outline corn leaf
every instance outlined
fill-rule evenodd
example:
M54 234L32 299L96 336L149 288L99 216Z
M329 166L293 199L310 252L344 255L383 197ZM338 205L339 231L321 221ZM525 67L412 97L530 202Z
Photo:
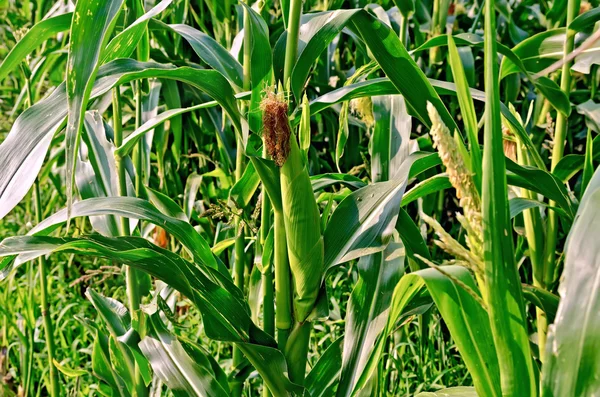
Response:
M174 0L162 0L146 13L144 14L112 39L102 53L102 65L118 58L127 58L131 56L135 50L147 29L149 22L165 10Z
M508 203L505 159L502 140L497 57L496 46L496 23L494 1L487 0L485 7L485 40L484 44L486 108L485 116L482 195L483 235L486 294L485 299L487 303L492 332L500 369L502 394L508 396L537 396L537 384L532 361L525 318L524 304L517 267L515 262Z
M251 44L250 81L251 79L251 97L247 117L250 129L254 132L258 133L262 133L262 113L260 109L260 103L268 87L272 85L273 76L272 53L269 38L269 31L266 23L260 15L245 3L241 3L246 9L248 13L248 26L243 28L250 30Z
M159 379L163 381L175 396L205 395L225 397L231 395L226 385L219 383L207 357L198 354L193 358L187 353L183 346L175 336L169 332L160 316L158 311L148 317L148 334L140 341L140 347L152 366Z
M362 257L359 261L359 279L351 294L346 313L341 375L336 396L351 396L358 379L366 366L369 357L375 345L377 338L386 325L393 293L395 288L404 272L404 248L402 244L397 242L390 242L384 251L375 254Z
M61 129L67 113L67 99L65 85L61 84L51 95L29 108L18 117L5 140L0 145L0 219L13 209L25 195L32 185L41 167L53 135ZM140 62L129 59L120 59L109 63L100 68L90 99L104 94L114 87L142 78L166 78L184 82L204 91L215 99L231 117L237 132L242 130L239 114L231 86L218 72L210 70L201 70L188 67L177 68L152 62ZM151 128L149 123L146 130ZM140 133L135 136L139 139Z
M373 114L375 121L371 143L371 177L373 182L388 181L386 180L396 179L396 173L401 170L401 165L411 152L413 147L410 143L410 136L412 120L408 114L405 102L402 96L396 95L394 96L378 96L372 97L373 107Z
M479 396L475 388L471 387L467 387L459 386L460 387L455 387L443 389L435 392L423 392L416 395L416 397L477 397Z
M401 199L406 186L406 179L378 183L369 185L354 192L343 200L333 213L324 234L325 246L325 269L329 270L334 266L356 258L384 250L392 235L397 218Z
M43 20L34 25L15 45L6 56L0 65L0 81L4 80L23 60L44 42L58 33L66 31L70 29L73 13L66 13Z
M325 397L333 395L333 388L337 386L342 364L342 347L343 337L340 337L327 348L308 375L305 381L306 388L312 397Z
M100 63L101 52L107 43L116 22L116 18L120 11L124 0L83 0L77 2L71 25L69 53L67 64L68 77L66 81L66 88L68 108L68 119L65 136L66 148L66 182L67 212L70 213L73 200L73 190L76 160L85 113Z
M230 276L226 276L213 269L198 263L193 264L173 253L155 246L143 238L135 237L110 238L99 236L91 236L76 238L57 238L41 236L23 236L5 239L0 246L0 256L7 257L26 253L33 258L53 252L75 253L112 259L144 271L166 283L190 299L201 311L207 336L213 339L234 342L259 372L274 394L284 396L302 395L304 389L290 382L286 375L287 367L283 355L275 346L275 341L252 323L247 305L241 298L241 293L233 283Z
M600 387L600 369L597 364L598 360L597 351L600 344L600 336L597 331L600 327L600 319L597 314L600 307L600 255L597 240L600 222L600 171L596 171L583 197L574 223L567 240L563 278L559 288L561 299L555 321L548 335L546 358L542 376L542 396L570 395L575 396L593 395Z

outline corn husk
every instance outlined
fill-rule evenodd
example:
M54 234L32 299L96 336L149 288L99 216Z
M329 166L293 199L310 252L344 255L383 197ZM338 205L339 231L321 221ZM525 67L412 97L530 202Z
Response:
M294 285L294 315L296 322L303 323L313 310L319 293L322 277L324 258L324 244L320 226L320 215L302 153L290 128L287 113L287 103L280 97L270 92L262 103L267 150L276 163L281 166L280 175L283 214L287 240L288 257Z

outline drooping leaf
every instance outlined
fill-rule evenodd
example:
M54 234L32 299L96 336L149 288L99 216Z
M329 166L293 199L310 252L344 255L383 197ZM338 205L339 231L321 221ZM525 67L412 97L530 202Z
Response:
M190 26L183 24L178 24L168 25L156 20L152 20L152 25L164 29L172 31L176 33L185 39L200 58L215 70L222 74L226 78L234 85L241 88L243 84L242 79L243 74L241 64L222 46L210 36Z
M561 299L554 324L550 326L548 338L545 363L542 374L542 396L570 395L577 396L592 395L600 389L600 370L597 352L600 345L600 336L597 331L600 327L598 312L600 305L600 267L599 263L600 253L597 238L600 228L600 171L596 171L583 197L573 226L569 234L565 251L565 262L563 276L559 288Z
M4 239L0 245L0 257L11 257L21 254L27 254L31 259L53 252L67 252L109 258L144 271L166 283L191 300L201 311L206 335L213 339L236 343L253 365L259 372L275 395L302 395L304 389L290 382L286 375L287 367L282 353L276 347L275 341L252 323L248 309L239 290L233 283L229 274L225 275L214 269L199 263L192 263L169 251L162 249L139 237L129 237L109 238L101 236L91 236L76 238L57 238L41 236L23 236Z
M152 366L156 374L176 396L204 395L217 397L221 396L225 397L230 395L228 390L223 389L222 384L218 382L207 358L203 357L204 361L195 360L188 354L182 345L174 335L170 333L164 324L158 312L148 317L148 333L140 343L140 347Z
M32 185L41 167L53 135L60 130L67 115L67 101L65 85L61 84L48 97L29 108L18 117L5 140L0 145L0 220L18 204ZM242 125L232 88L218 72L210 70L201 70L188 67L177 68L152 62L140 62L129 59L119 59L102 66L99 71L90 98L95 98L104 94L114 87L140 78L166 78L184 82L204 91L215 99L230 116L236 131L242 131Z

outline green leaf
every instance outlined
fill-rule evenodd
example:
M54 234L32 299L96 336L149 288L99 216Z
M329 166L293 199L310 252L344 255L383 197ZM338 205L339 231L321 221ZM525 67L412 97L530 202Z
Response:
M403 196L401 205L404 207L418 199L426 196L433 193L446 189L452 188L452 185L446 173L435 175L419 183L414 186Z
M131 56L135 50L147 29L149 22L167 8L174 0L162 0L146 13L141 16L125 29L112 39L102 53L102 60L101 65L119 58L127 58Z
M537 384L530 350L524 305L517 266L515 261L509 214L505 160L502 135L496 42L496 20L493 0L487 0L485 4L485 25L484 66L486 100L485 105L485 119L482 194L483 240L486 292L485 300L487 303L492 332L500 369L502 394L510 396L537 396ZM484 395L489 393L478 393Z
M424 74L403 46L395 32L389 27L365 11L361 11L352 18L354 29L359 33L375 59L390 80L402 95L418 117L427 127L431 124L427 112L427 103L431 102L436 108L445 124L452 130L458 130L455 122L436 92Z
M15 45L6 56L0 65L0 81L4 80L13 70L19 66L22 61L38 47L47 40L52 37L61 32L67 31L70 27L73 13L66 13L43 20L34 25Z
M143 124L125 138L122 145L115 151L115 155L123 157L131 153L136 146L138 142L147 132L152 130L158 126L183 114L196 111L197 110L211 108L219 105L218 101L209 101L204 103L184 108L180 108L170 109L155 116L149 119Z
M0 145L0 219L4 218L26 195L35 181L51 143L53 135L62 128L64 118L66 114L66 97L64 83L58 87L44 100L30 107L19 116L13 125L9 134ZM57 112L56 105L61 104L64 108Z
M120 347L122 346L113 335L110 335L108 339L109 343L109 356L111 365L114 370L123 380L129 393L133 396L135 387L135 379L134 368L132 363Z
M241 88L243 84L242 78L243 74L241 64L222 46L210 36L190 26L183 24L178 24L168 25L154 19L150 22L153 26L176 33L185 39L190 45L196 54L207 64L226 78L235 86Z
M86 370L79 369L75 369L64 366L54 359L53 362L54 366L62 373L66 376L69 377L78 377L84 375L88 373Z
M497 47L498 52L504 55L501 79L512 73L523 72L527 77L554 106L565 115L569 115L571 110L569 101L565 93L560 90L557 83L546 78L541 78L531 74L530 66L521 60L525 56L516 53L518 46L514 48L515 52L509 48L498 42ZM483 47L484 41L482 38L474 34L469 33L467 34L460 34L453 37L457 44L478 47ZM446 35L440 35L429 40L424 44L411 52L414 53L438 46L446 45L448 40ZM504 69L504 63L508 64L506 72ZM518 45L522 45L526 40Z
M477 294L478 290L471 275L465 268L457 266L443 266L444 271L454 279L452 279L434 269L425 269L405 276L396 289L401 291L405 284L416 283L424 283L427 287L451 334L475 384L475 388L480 396L500 396L500 374L489 321L487 314L478 301L459 284L453 280L457 280Z
M236 204L238 208L245 208L249 203L257 189L260 183L260 178L256 171L252 162L250 162L246 167L242 176L234 185L231 189L229 196Z
M407 254L415 260L417 260L414 254L417 254L427 259L431 259L431 255L424 239L418 227L408 213L402 208L399 213L398 220L396 224L396 228L407 250Z
M123 4L123 0L82 0L77 2L71 24L69 54L67 64L67 73L66 88L68 108L68 119L65 136L66 148L66 183L67 211L70 215L73 198L73 189L76 161L82 127L85 113L100 63L101 52L107 43Z
M86 291L86 296L92 303L104 321L108 329L116 338L126 334L131 327L131 318L128 310L122 303L114 299L102 296L89 287Z
M568 29L578 31L583 31L593 27L600 19L600 8L596 7L588 11L579 15L569 24Z
M347 187L352 190L356 190L368 186L365 182L359 178L351 175L346 174L334 173L329 173L327 174L323 174L312 176L310 177L312 186L314 192L321 190L333 185L339 184L343 186Z
M481 174L482 158L479 144L478 135L477 117L462 62L460 58L459 52L451 35L448 35L449 60L453 76L457 89L457 95L465 128L469 142L471 161L470 165L477 188L480 192L481 186Z
M523 286L523 293L524 299L533 304L541 309L546 313L549 323L555 322L554 321L560 301L559 297L550 292L538 287L533 286L524 284Z
M310 20L303 25L301 29L300 42L305 44L299 50L298 58L292 74L292 90L295 96L299 101L301 92L313 63L317 57L340 32L344 27L348 27L359 35L371 52L373 57L381 67L393 84L404 97L421 121L429 126L429 119L426 108L427 101L433 103L444 121L452 130L457 129L456 124L446 108L424 74L408 53L393 30L381 21L364 10L338 10L310 15Z
M349 396L353 394L356 383L364 369L375 345L377 338L386 325L393 293L395 288L404 272L404 246L400 243L391 241L384 251L371 255L361 257L358 263L359 279L351 294L346 312L341 375L336 396Z
M261 16L248 5L242 2L248 13L248 26L243 27L250 30L251 45L250 76L252 92L247 116L249 124L251 130L257 133L262 133L262 112L260 108L260 104L266 91L272 84L273 77L272 52L269 37L269 31L267 25Z
M6 139L0 145L0 219L13 209L27 193L34 181L41 167L53 135L61 129L67 113L67 102L65 85L61 84L48 97L29 108L18 117ZM204 91L215 99L229 115L237 132L242 130L239 113L233 91L227 80L215 71L198 69L187 67L177 68L152 62L140 62L129 59L119 59L104 65L100 69L90 98L95 98L104 94L114 87L137 79L148 78L165 78L184 82ZM150 129L148 120L147 128L144 132Z
M352 99L371 96L398 94L398 90L388 78L376 78L347 85L331 91L312 100L310 104L311 115L316 114L328 108L337 103L351 100ZM292 124L298 123L300 118L296 117L292 119Z
M404 18L407 18L414 12L415 8L415 1L413 0L394 0L394 2L400 11Z
M209 338L235 343L258 371L275 395L302 395L304 389L290 382L286 375L287 367L283 354L275 346L275 341L252 323L248 309L240 291L233 283L229 274L225 275L214 269L200 263L192 263L169 251L162 249L139 237L127 237L111 238L96 235L78 238L58 238L39 236L24 236L5 239L0 245L0 256L7 257L26 253L30 259L53 252L61 252L83 254L115 260L144 271L168 284L192 301L199 309L202 314L205 332Z
M457 386L459 387L453 387L444 389L434 392L423 392L416 395L416 397L478 397L478 393L477 393L475 388L471 387Z
M78 190L82 199L101 197L113 197L119 195L117 170L114 159L114 147L110 140L113 136L113 129L105 123L99 113L93 111L86 113L82 137L83 141L80 146L79 155L75 177ZM104 235L115 236L120 235L120 228L114 216L106 215L107 216L90 217L90 222L95 230ZM129 195L133 195L134 191L132 182L130 177L131 173L126 173L126 184ZM127 169L133 171L133 167L128 157L125 161Z
M505 161L506 166L508 183L512 185L522 187L542 195L556 202L569 216L573 217L575 212L573 201L570 197L568 192L562 181L552 174L544 170L529 166L522 166L505 157Z
M279 175L279 169L272 160L268 160L263 158L251 155L249 157L256 170L269 197L274 210L278 211L282 211L281 187Z
M561 299L555 321L549 332L542 378L542 396L568 395L577 396L593 395L600 387L600 368L598 364L597 347L600 343L600 319L597 314L600 309L600 246L596 243L600 227L600 171L596 171L583 197L574 223L567 240L564 269L559 289Z
M325 397L333 395L333 389L337 384L342 364L342 348L343 337L340 337L329 346L321 356L315 365L305 379L305 385L311 397Z
M230 395L229 390L225 390L216 378L209 361L206 357L199 357L195 360L189 355L175 336L170 333L161 320L158 310L155 314L148 316L148 333L140 343L140 347L152 366L159 379L165 383L175 396L205 395L210 396L221 396L225 397ZM202 358L202 362L197 359Z
M520 43L513 50L516 55L521 59L524 66L528 72L537 73L550 66L562 58L566 32L566 28L557 28L559 29L548 30L534 35ZM600 53L600 44L596 43L576 57L571 70L585 74L590 74L590 65L598 63L598 53ZM505 59L502 63L501 72L502 77L518 71L516 66L512 60ZM581 43L577 39L576 45Z
M593 159L593 143L591 131L588 127L586 142L586 148L584 165L580 191L580 195L583 196L586 190L589 183L593 177L594 170Z
M309 20L300 27L299 44L297 59L291 75L291 89L297 101L300 102L302 98L302 91L313 64L318 57L327 47L332 40L338 35L348 22L359 10L335 10L337 11L324 12L311 15Z
M397 218L401 199L406 186L406 179L377 183L369 185L354 192L343 200L334 211L324 232L325 250L325 269L328 270L337 265L356 258L381 251L386 247L392 235Z
M376 78L342 87L317 98L311 102L311 113L315 114L339 102L366 96L383 95L390 95L399 93L399 90L386 78ZM532 156L535 163L540 169L544 169L545 165L530 137L521 124L511 112L507 106L501 103L501 111L505 121L511 130L527 147ZM456 84L433 79L429 79L429 82L436 91L441 95L457 95ZM473 99L484 102L485 100L485 92L471 88L470 92ZM294 125L299 121L298 117L291 120Z
M92 352L92 369L95 376L108 384L113 391L113 395L124 397L128 395L126 391L126 387L123 380L115 371L112 367L110 360L109 346L108 337L99 331L96 331L96 337L93 343Z
M577 111L585 116L586 124L588 128L596 132L600 132L600 104L597 103L590 99L587 101L580 104L576 107Z
M510 214L511 219L526 210L532 208L543 208L547 207L554 211L557 211L561 217L568 221L570 218L565 211L561 209L556 207L550 206L546 203L541 202L537 200L521 197L516 197L509 200Z
M113 197L109 198L96 198L84 200L73 205L72 217L104 215L108 214L143 220L152 223L163 228L172 235L186 247L192 255L194 259L214 269L220 268L206 241L188 222L162 213L150 202L142 199L131 197ZM66 222L67 218L66 209L56 213L39 224L29 234L42 232L54 225Z
M392 96L380 96L372 97L373 105L373 112L375 123L371 140L370 150L371 152L371 177L373 182L378 182L396 179L396 173L401 170L401 165L411 152L414 147L410 141L410 136L412 120L407 111L406 105L403 97L398 95Z

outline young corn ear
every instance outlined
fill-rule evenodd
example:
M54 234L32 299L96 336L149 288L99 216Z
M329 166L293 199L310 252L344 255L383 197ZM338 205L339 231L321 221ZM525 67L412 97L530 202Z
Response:
M280 175L282 203L290 268L294 283L294 312L295 320L300 323L304 322L311 312L318 297L322 277L324 258L324 245L320 227L320 219L319 212L301 150L298 146L295 135L291 131L287 112L289 107L283 98L273 93L268 93L262 104L265 140L269 154L281 168Z

